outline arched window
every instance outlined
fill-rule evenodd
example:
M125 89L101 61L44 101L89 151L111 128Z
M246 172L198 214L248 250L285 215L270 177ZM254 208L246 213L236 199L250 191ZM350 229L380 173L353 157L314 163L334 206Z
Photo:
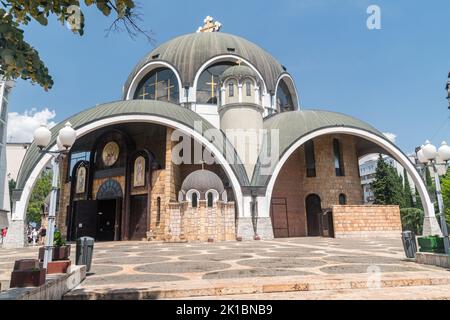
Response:
M198 194L194 192L192 195L191 202L192 202L192 206L193 208L197 208L198 206Z
M156 225L158 226L160 225L161 213L161 199L159 196L157 199L157 208Z
M342 154L340 146L340 143L338 139L333 139L333 145L334 159L334 163L336 176L344 176L344 168L343 163Z
M345 194L340 194L339 197L339 205L346 205L347 203L347 198Z
M253 94L251 94L251 89L252 85L250 80L247 80L245 83L246 96L249 97Z
M277 90L276 97L276 106L278 111L280 112L287 111L291 111L295 109L293 101L292 96L288 87L282 79L279 83Z
M212 206L213 208L214 197L212 192L211 192L207 194L207 206L211 208Z
M198 80L197 87L197 104L217 104L220 90L219 84L220 80L220 77L226 69L236 64L232 62L220 62L209 67L203 71Z
M234 97L235 93L233 92L235 92L234 88L235 90L235 82L232 80L231 79L228 83L228 87L229 97Z
M179 103L179 84L175 73L171 70L167 68L159 68L154 70L153 70L143 78L139 84L133 99L155 100Z
M305 143L305 153L306 171L307 177L316 177L315 153L314 150L314 144L313 140L310 140Z

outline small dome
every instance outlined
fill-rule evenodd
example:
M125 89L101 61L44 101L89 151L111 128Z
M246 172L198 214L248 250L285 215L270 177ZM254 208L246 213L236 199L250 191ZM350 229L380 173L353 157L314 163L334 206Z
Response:
M234 76L234 77L241 78L248 76L249 76L255 79L259 79L257 74L253 69L248 66L241 65L237 65L232 67L231 67L224 71L220 78L222 80L226 79L226 78Z
M197 170L187 176L184 181L181 188L182 191L187 192L190 190L194 189L202 193L204 193L211 189L216 190L220 195L225 189L223 183L219 177L214 173L208 170Z

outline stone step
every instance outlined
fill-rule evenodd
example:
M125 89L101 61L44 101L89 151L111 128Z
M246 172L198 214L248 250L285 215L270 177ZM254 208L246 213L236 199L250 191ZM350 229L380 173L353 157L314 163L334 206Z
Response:
M215 280L195 280L161 283L125 283L118 285L109 285L90 287L81 285L65 295L63 300L126 300L149 299L169 299L203 297L226 297L236 295L243 295L277 293L298 292L309 292L331 290L358 290L372 288L392 288L426 286L437 286L450 285L450 274L442 271L434 271L432 272L417 272L387 273L382 275L380 281L375 278L369 278L367 274L327 275L297 276L282 277L250 278Z
M270 293L235 295L220 296L218 297L210 296L196 297L188 298L190 300L277 300L450 300L450 285L434 285L432 286L419 286L397 287L390 287L375 289L352 289L336 290L306 291Z

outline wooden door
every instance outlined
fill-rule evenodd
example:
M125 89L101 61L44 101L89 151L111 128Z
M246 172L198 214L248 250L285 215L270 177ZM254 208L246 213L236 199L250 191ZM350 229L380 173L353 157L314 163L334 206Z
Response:
M308 236L321 236L320 227L320 219L322 214L321 203L320 197L314 194L307 196L306 201L307 223Z
M286 198L272 198L271 205L271 216L273 229L275 238L284 238L289 237L289 225L287 207L287 202Z
M130 214L129 240L141 240L146 237L147 229L147 217L148 199L148 195L140 195L131 197Z
M116 200L114 199L112 200L104 200L98 202L97 225L97 237L96 237L98 241L115 241L116 211Z
M73 241L81 237L87 236L91 237L96 238L97 226L97 214L98 210L97 201L93 200L88 200L84 201L78 201L74 202L74 215L72 227L72 235Z

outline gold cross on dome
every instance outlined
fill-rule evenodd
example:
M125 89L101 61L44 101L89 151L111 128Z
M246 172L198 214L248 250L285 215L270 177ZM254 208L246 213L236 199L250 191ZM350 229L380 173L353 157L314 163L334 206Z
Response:
M169 78L168 80L168 84L167 88L168 100L170 103L171 95L171 89L174 88L175 88L175 86L171 84L171 82Z
M215 82L214 75L211 75L211 82L207 82L206 85L211 85L211 98L214 98L216 94L215 91L217 85L218 87L218 83Z
M209 16L207 16L204 20L204 25L198 28L197 33L203 32L201 33L212 32L219 32L222 26L222 25L220 22L216 21L214 21L213 17Z

